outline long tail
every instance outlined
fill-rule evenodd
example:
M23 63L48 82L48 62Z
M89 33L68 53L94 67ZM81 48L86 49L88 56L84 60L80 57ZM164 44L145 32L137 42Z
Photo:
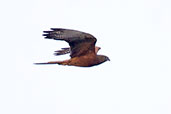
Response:
M62 64L64 62L60 61L53 61L49 62L39 63L34 63L34 64L38 65L42 65L55 64Z
M65 65L69 65L70 60L65 60L63 61L53 61L41 63L35 63L33 64L39 65L43 65L54 64Z

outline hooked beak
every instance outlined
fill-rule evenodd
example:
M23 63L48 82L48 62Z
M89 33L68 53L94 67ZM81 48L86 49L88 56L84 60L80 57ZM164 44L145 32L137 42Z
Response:
M110 60L107 56L107 61L111 61Z

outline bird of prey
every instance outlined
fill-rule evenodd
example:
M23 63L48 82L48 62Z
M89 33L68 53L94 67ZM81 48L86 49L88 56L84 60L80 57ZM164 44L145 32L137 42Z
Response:
M44 31L43 37L44 35L46 39L50 39L66 41L69 45L70 47L60 49L62 50L55 51L55 55L61 55L69 53L71 58L67 60L61 61L54 61L42 63L34 63L37 64L52 64L67 65L71 66L88 67L95 66L107 61L110 61L108 57L103 55L97 55L98 50L99 52L100 47L95 46L96 41L97 41L95 37L92 35L91 34L75 30L59 28L51 28L51 30L49 31Z

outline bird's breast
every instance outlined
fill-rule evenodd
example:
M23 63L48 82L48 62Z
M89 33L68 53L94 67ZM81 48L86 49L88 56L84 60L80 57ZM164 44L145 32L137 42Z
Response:
M96 61L96 56L89 55L88 57L87 55L85 56L75 57L71 59L70 65L77 66L87 67L95 65L97 60Z

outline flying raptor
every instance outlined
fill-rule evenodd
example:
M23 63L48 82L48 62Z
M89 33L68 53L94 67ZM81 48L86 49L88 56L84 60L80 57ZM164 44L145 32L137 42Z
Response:
M62 40L65 41L69 44L70 47L64 48L60 49L62 50L55 51L55 55L61 55L69 53L71 58L67 60L61 61L54 61L42 63L34 63L37 64L54 64L65 65L74 66L85 67L89 67L103 63L110 60L107 56L103 55L97 55L98 50L99 52L100 47L95 46L95 44L97 40L94 36L88 33L83 32L75 30L59 28L51 28L51 30L49 31L44 31L43 37L44 35L46 39Z

